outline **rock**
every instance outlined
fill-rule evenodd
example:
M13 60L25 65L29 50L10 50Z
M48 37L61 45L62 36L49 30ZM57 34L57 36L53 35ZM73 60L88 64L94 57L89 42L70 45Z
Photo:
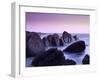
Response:
M35 57L36 58L32 61L32 65L35 66L51 66L64 65L65 61L65 58L62 52L62 51L56 49L58 48L53 48L51 49L50 49L43 53Z
M79 41L77 41L70 45L62 51L66 52L73 53L83 52L84 51L86 47L85 46L85 42L81 40Z
M45 47L49 47L49 42L47 38L48 37L43 37L43 39L42 40L45 46Z
M26 58L28 55L28 53L30 53L27 47L29 39L31 38L31 32L27 31L26 32Z
M26 32L26 43L31 37L31 32L27 31Z
M64 31L62 35L63 39L65 43L68 43L72 42L72 38L71 34L67 33L69 32Z
M47 38L49 42L49 46L59 46L60 44L59 39L59 35L55 33L56 34L50 35L48 35Z
M76 65L76 62L74 60L68 59L65 61L65 65Z
M49 42L49 46L52 46L52 40L53 36L52 35L48 35L47 38Z
M55 34L52 35L52 46L59 46L60 44L59 39L59 35L55 33Z
M78 40L78 39L77 35L75 35L73 36L74 40Z
M39 33L33 32L30 33L31 36L29 40L27 41L26 46L26 57L30 57L35 56L39 54L40 54L40 53L45 51L45 47L39 35L37 34Z
M82 61L83 64L90 64L90 59L89 55L85 55L85 56Z
M62 38L59 39L60 46L64 46L64 42Z

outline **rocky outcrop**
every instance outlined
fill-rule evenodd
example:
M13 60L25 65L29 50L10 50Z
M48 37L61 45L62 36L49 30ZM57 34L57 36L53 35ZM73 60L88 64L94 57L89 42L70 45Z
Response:
M82 61L83 64L90 64L90 59L89 55L85 55L85 56Z
M41 54L36 57L35 58L32 62L32 65L35 66L51 66L64 65L65 61L65 58L62 51L58 50L56 49L58 48L53 48L51 49L50 49L45 52Z
M63 33L61 37L59 38L59 35L56 32L55 34L51 34L44 38L43 39L44 44L47 46L48 44L47 43L49 43L49 46L54 46L54 47L62 46L65 45L66 43L69 43L72 42L72 35L65 31ZM48 42L47 41L48 41Z
M40 54L40 53L45 51L45 48L43 42L38 34L39 33L33 32L30 33L30 37L26 42L26 57L30 57L35 56L39 54ZM27 33L26 32L26 34L27 34ZM26 36L26 38L27 38L27 37Z
M81 40L79 41L77 41L71 44L66 48L63 50L64 52L75 53L83 52L84 51L86 47L85 46L85 42Z
M72 35L69 33L65 31L64 31L62 35L63 39L65 43L69 43L72 42Z

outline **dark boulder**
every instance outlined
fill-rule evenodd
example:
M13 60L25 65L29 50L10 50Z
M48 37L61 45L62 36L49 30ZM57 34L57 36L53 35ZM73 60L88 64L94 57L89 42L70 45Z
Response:
M89 55L85 55L85 56L82 61L83 64L90 64L90 59Z
M72 35L69 33L65 31L64 31L62 35L63 39L65 43L69 43L72 42Z
M76 62L74 60L68 59L65 61L65 65L76 65Z
M35 57L36 58L32 61L32 65L35 66L51 66L64 65L65 61L65 58L62 52L62 51L56 49L58 48L53 48L51 49L50 49L43 53Z
M33 32L30 33L31 37L29 39L26 44L26 57L30 57L35 56L41 53L42 52L44 52L45 48L43 42L38 34L39 33Z
M73 53L83 52L84 51L86 47L85 46L85 42L81 40L79 41L77 41L70 45L62 51L66 52Z

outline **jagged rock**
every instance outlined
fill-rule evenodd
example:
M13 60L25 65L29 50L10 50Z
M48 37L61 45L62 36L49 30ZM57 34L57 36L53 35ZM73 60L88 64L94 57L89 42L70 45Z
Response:
M45 46L45 47L49 47L49 42L47 38L48 37L43 37L43 39L42 40Z
M45 51L45 48L43 43L39 35L37 34L39 33L34 32L30 32L31 37L29 39L26 44L26 57L30 57L35 56L39 54L40 54L40 53Z
M69 43L72 42L72 38L71 34L65 31L64 31L62 35L63 39L65 43Z
M50 49L45 52L41 54L36 57L35 58L32 62L32 65L35 66L51 66L64 65L65 61L65 58L62 52L62 51L56 49L58 48L53 48L51 49Z
M65 61L65 65L76 65L76 62L74 60L68 59Z
M83 64L89 64L90 63L90 59L89 55L85 55L85 56L82 61Z
M85 43L84 41L80 40L81 41L77 41L70 45L62 51L66 52L73 53L83 52L85 49L86 48Z

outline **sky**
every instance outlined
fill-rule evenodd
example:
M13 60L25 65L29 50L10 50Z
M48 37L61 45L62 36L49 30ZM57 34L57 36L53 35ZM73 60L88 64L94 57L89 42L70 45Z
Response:
M89 15L85 15L73 14L66 14L50 13L42 13L26 12L25 15L26 27L26 31L35 32L51 33L63 33L61 32L66 31L70 33L89 33L89 29L90 17Z

